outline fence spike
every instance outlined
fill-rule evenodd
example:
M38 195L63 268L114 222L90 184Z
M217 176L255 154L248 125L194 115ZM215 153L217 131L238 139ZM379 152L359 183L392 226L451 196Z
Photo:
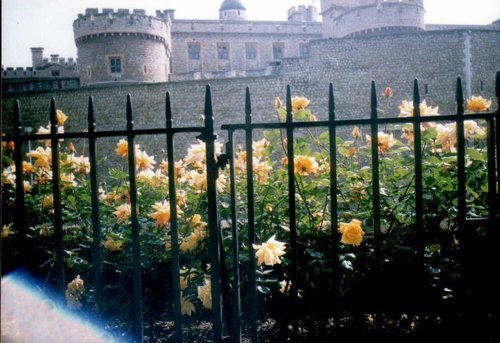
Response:
M173 126L172 117L171 102L170 98L170 94L167 90L166 95L166 108L165 112L166 124L167 129L171 129Z
M246 120L247 124L251 122L251 112L252 114L251 103L250 91L249 87L246 87L245 98L245 108Z
M416 79L414 79L413 99L413 116L415 117L419 117L421 116L420 109L420 97L418 80Z
M287 85L286 88L286 109L287 113L286 120L288 122L292 122L293 120L292 104L291 95L291 90L290 85Z
M457 77L456 90L456 94L457 110L457 114L460 115L464 114L464 99L463 92L462 81L460 76Z
M132 105L131 94L127 94L126 113L127 126L127 130L133 130L133 123L134 125L132 114Z
M90 132L94 132L95 130L95 116L94 112L95 110L94 105L94 101L93 96L89 96L88 103L88 131Z
M372 81L371 84L371 106L370 104L371 112L371 117L372 119L376 119L378 116L377 109L378 105L377 98L376 90L375 81Z
M330 121L334 121L335 119L335 101L334 94L333 83L329 83L329 119Z

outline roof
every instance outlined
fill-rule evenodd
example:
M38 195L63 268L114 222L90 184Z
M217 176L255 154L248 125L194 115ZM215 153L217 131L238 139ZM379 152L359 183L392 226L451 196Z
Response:
M241 0L224 0L220 8L220 11L227 10L246 10L246 9Z

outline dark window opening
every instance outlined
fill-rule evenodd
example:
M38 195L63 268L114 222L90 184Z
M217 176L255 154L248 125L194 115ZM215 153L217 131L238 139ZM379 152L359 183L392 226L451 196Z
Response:
M256 47L253 45L247 45L246 48L246 59L249 60L254 60L257 58L257 54Z
M300 52L300 57L305 58L309 57L309 46L306 44L300 44L299 48Z
M198 44L189 44L188 47L188 51L189 59L192 60L199 60L200 58L200 45Z
M218 59L223 60L228 60L228 48L225 46L218 46Z
M53 70L52 69L51 74L53 77L57 77L60 76L60 71L58 70Z
M283 57L283 53L284 47L282 43L278 43L273 45L273 56L274 60L281 60Z
M117 57L110 57L109 62L110 60L110 72L113 74L118 74L122 72L122 69L121 58Z

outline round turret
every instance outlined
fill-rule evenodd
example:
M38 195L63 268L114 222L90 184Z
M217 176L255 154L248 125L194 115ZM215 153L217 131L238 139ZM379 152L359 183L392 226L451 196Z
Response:
M324 34L327 37L333 37L337 38L361 35L374 34L378 34L386 32L397 32L420 31L425 29L423 0L322 0L322 13L324 26L326 30Z
M246 9L241 0L224 0L219 10L219 19L224 20L246 20Z
M116 81L129 82L164 82L168 79L171 49L171 37L170 32L172 11L157 11L155 16L147 16L144 10L135 10L131 13L126 9L120 9L116 12L112 9L103 9L101 13L96 9L87 9L84 15L80 14L73 24L75 40L78 52L79 69L81 77L80 81L82 85Z

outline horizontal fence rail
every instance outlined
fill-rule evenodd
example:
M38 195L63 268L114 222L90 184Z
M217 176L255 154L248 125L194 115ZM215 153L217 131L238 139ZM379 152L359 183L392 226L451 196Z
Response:
M415 253L419 265L424 268L424 198L421 124L432 122L451 122L457 124L457 189L459 238L465 242L470 235L470 227L484 226L498 238L499 211L498 190L500 186L500 147L500 111L464 114L464 101L461 78L457 78L456 88L457 113L448 115L421 116L419 106L421 101L418 82L414 81L413 102L413 117L380 118L375 83L371 84L371 104L370 117L361 119L337 119L333 84L328 85L328 120L310 121L294 121L292 113L292 91L288 85L286 92L286 117L284 121L269 123L253 123L250 89L246 88L244 124L221 125L221 130L227 131L226 153L217 157L215 149L216 139L210 85L205 88L205 118L202 127L173 127L170 93L165 94L165 127L149 129L134 129L132 97L127 95L125 117L127 125L126 130L98 131L95 118L98 112L95 108L93 97L88 98L88 129L84 132L58 133L56 100L50 100L50 134L23 134L22 109L20 101L15 101L13 134L2 136L2 142L13 141L16 182L15 227L22 239L29 233L25 215L26 208L23 181L23 154L25 142L51 140L52 178L56 284L57 292L63 297L66 289L61 192L59 156L59 140L78 138L88 140L90 169L92 244L92 269L96 308L98 313L103 304L102 275L102 237L100 217L97 138L127 137L128 147L134 147L137 136L165 135L166 154L168 162L168 196L170 207L170 232L172 271L170 276L173 295L174 342L184 342L181 309L180 259L178 223L176 200L177 191L174 152L176 134L193 133L206 144L207 184L206 188L212 305L211 316L213 342L222 342L224 336L229 336L233 342L241 342L243 333L242 313L248 313L249 335L252 342L259 342L258 325L259 320L256 265L256 217L252 144L255 130L281 129L286 137L287 181L278 187L286 187L288 198L290 240L289 245L291 301L289 323L292 327L291 341L299 341L301 315L297 303L300 296L299 292L297 206L296 202L297 184L294 168L294 137L301 129L320 128L328 130L329 168L329 207L331 215L330 229L333 243L330 248L333 258L330 262L332 270L340 270L341 262L339 255L338 210L337 130L355 125L368 126L371 134L371 185L373 216L374 256L377 261L382 261L380 158L378 135L380 126L388 124L411 124L414 132L414 181ZM488 218L468 218L466 199L466 146L463 123L467 120L485 120L487 127L486 147L487 159ZM143 295L139 213L137 184L135 148L129 148L127 153L131 215L133 274L133 341L140 342L144 341ZM231 236L230 253L230 270L226 264L226 253L220 215L220 205L217 192L217 182L220 170L228 164L230 209L229 219ZM237 194L235 170L235 133L243 131L246 156L245 194ZM340 274L334 273L332 283L339 293L329 295L328 300L335 321L341 316L340 299ZM240 210L236 200L240 195L246 199L245 218L239 218ZM462 277L467 277L470 268L464 251L461 257ZM240 242L238 223L243 219L249 234ZM500 94L500 73L496 74L497 107ZM249 294L241 294L243 278L247 278ZM470 280L464 280L462 292L466 294ZM26 261L30 258L28 250L20 261ZM249 262L241 262L243 253ZM243 276L242 266L249 274ZM248 296L248 301L242 301L244 295Z

